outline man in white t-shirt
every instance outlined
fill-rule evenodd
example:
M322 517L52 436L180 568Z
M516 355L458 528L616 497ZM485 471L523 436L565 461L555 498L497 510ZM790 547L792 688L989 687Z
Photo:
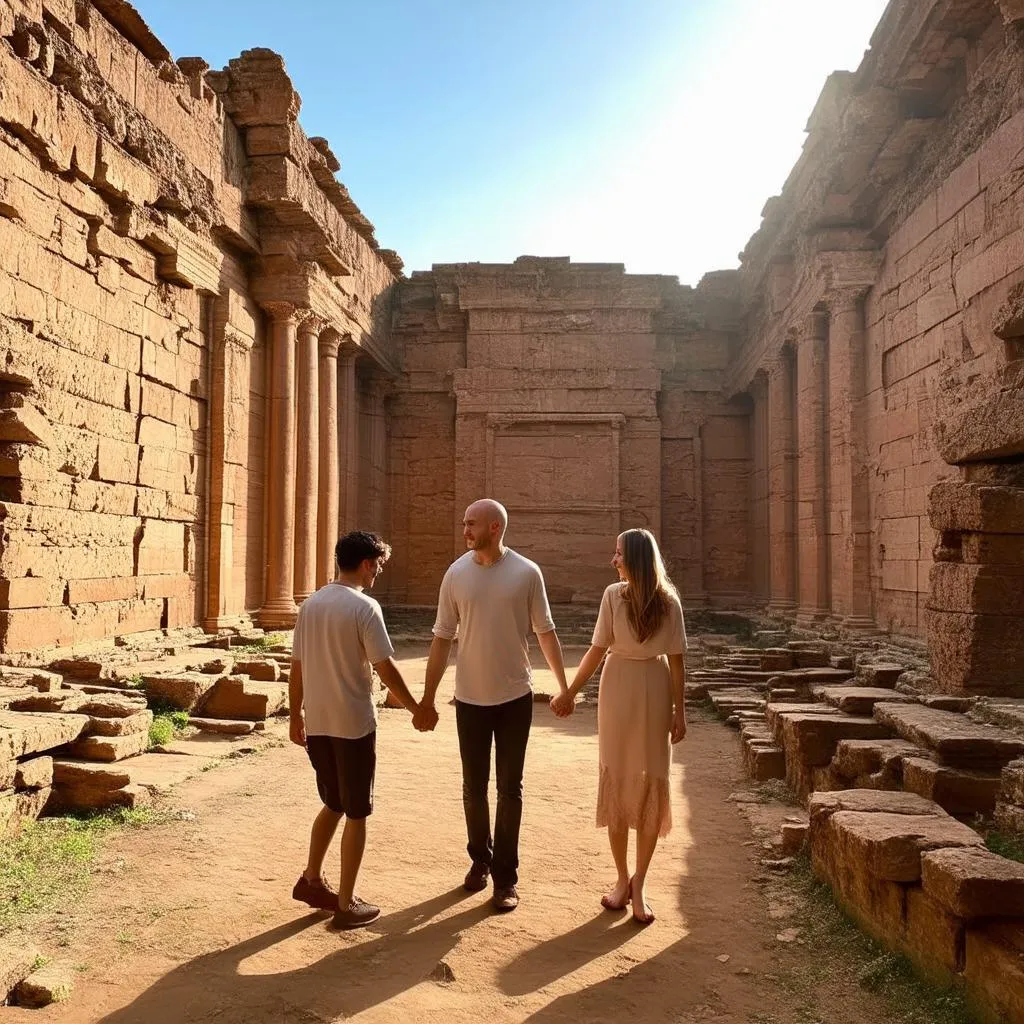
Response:
M449 567L441 583L433 640L428 659L422 705L433 710L436 692L447 665L453 640L458 632L456 679L456 716L463 773L463 796L471 866L463 884L468 891L484 890L490 873L494 886L492 901L497 910L513 910L518 904L518 843L522 812L522 776L534 705L527 635L535 631L542 651L564 694L567 690L562 653L549 607L540 567L503 544L508 518L505 510L497 501L482 499L466 508L462 530L469 550ZM492 741L495 751L497 807L492 841L488 796Z
M368 924L379 915L380 908L353 895L365 845L366 819L372 812L375 764L376 709L372 694L371 664L387 687L413 715L413 724L423 732L432 729L437 723L437 712L415 702L393 660L394 653L378 603L367 594L390 555L390 547L376 534L357 531L343 536L336 545L337 578L303 601L296 621L289 683L291 740L306 750L315 771L322 808L312 826L307 867L293 889L293 897L316 908L334 911L333 926L350 929ZM321 874L324 859L342 816L347 818L341 842L341 878L335 894Z

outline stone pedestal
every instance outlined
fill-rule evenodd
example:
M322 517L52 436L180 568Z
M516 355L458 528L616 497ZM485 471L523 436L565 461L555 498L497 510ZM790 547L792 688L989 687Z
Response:
M338 352L341 336L332 329L327 329L319 338L319 402L320 406L317 535L317 588L335 578L334 549L339 533L339 490L340 484L338 430Z
M295 564L294 599L298 605L315 590L317 570L317 513L319 498L319 333L323 326L321 320L308 315L300 324L298 330L298 382L295 499Z
M295 361L297 321L295 307L286 304L270 303L265 306L272 319L270 330L271 350L270 360L267 486L265 490L267 531L266 538L267 566L264 603L258 614L258 621L264 628L291 628L294 624L297 610L294 599L296 440Z
M830 497L828 451L828 382L829 362L828 339L828 313L816 311L809 316L805 333L800 339L797 350L797 408L798 498L797 524L799 577L798 584L798 623L809 624L829 617L829 576L828 514Z

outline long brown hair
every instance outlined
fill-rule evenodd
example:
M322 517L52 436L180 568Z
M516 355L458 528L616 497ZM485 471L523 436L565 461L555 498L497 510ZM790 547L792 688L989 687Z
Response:
M642 643L657 633L668 615L672 598L678 599L677 590L667 575L657 543L651 532L645 529L630 529L620 534L623 567L626 579L623 595L626 605L628 622L638 641Z

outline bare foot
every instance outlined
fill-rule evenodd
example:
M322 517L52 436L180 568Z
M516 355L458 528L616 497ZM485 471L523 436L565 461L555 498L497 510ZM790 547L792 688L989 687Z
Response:
M653 910L646 901L643 884L638 886L635 878L630 881L630 890L632 906L632 917L637 923L646 925L651 923L656 919Z
M630 884L629 880L623 881L620 880L612 887L606 895L602 897L601 904L606 910L613 911L620 911L625 909L629 902L630 898Z

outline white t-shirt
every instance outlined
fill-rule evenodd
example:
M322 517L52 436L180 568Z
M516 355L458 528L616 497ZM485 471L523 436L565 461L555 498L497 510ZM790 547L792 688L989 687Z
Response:
M544 633L554 629L542 574L537 565L511 549L506 549L502 557L492 565L480 565L469 551L450 566L441 582L434 635L449 640L458 635L455 696L457 700L476 705L495 705L522 697L532 690L528 643L529 632Z
M293 658L301 663L306 734L356 739L367 735L376 728L376 710L372 696L372 666L394 655L378 602L364 593L344 584L331 582L305 600L300 607L293 637Z

